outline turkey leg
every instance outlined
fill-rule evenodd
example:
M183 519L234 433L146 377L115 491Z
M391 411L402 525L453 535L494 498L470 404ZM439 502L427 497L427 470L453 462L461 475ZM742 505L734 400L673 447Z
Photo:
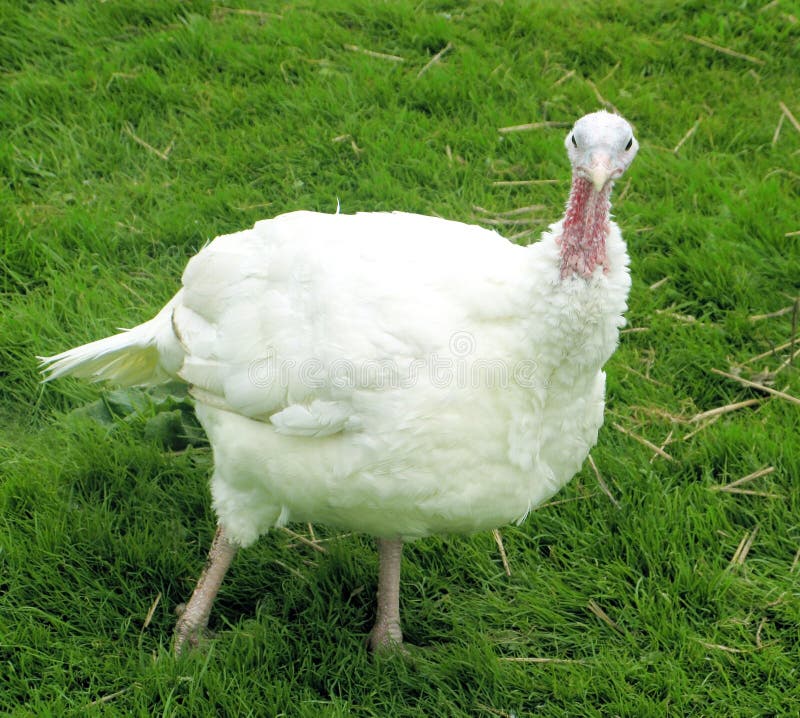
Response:
M377 610L375 624L369 636L370 649L374 652L378 652L400 646L403 640L400 624L399 595L401 561L403 544L401 540L378 539L379 565L379 575L377 597Z
M237 551L237 546L227 539L222 525L218 525L209 553L206 565L199 579L188 603L180 615L175 627L173 648L176 655L181 655L187 641L193 648L197 646L202 632L207 626L212 606L225 575Z

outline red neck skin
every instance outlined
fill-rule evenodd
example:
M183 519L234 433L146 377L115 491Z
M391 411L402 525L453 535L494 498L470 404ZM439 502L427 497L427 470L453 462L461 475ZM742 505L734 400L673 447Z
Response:
M606 237L609 230L609 222L611 181L598 193L589 180L575 175L573 179L562 230L562 234L558 241L560 245L561 267L561 279L563 280L575 275L588 279L600 265L608 272L606 252Z

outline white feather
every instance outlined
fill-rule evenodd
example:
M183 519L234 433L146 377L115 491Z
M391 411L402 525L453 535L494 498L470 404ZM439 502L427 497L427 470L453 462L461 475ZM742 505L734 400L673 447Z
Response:
M187 263L181 290L156 318L129 331L43 360L50 379L69 374L143 385L176 375L192 385L199 417L214 448L213 504L230 539L244 545L286 520L324 522L385 537L413 538L436 532L470 532L518 520L561 488L582 465L603 421L605 375L601 368L615 349L630 284L627 253L616 225L611 222L606 240L607 268L597 267L590 277L561 278L558 222L536 244L522 248L485 229L437 218L399 213L334 214L295 212L257 223L252 229L216 238Z

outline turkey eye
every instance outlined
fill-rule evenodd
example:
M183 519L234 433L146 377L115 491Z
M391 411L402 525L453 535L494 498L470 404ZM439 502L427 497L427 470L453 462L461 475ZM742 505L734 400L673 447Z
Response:
M572 135L571 140L573 145L577 148L577 142L574 135Z
M632 145L633 139L631 138L625 147L626 152L627 151L631 149Z

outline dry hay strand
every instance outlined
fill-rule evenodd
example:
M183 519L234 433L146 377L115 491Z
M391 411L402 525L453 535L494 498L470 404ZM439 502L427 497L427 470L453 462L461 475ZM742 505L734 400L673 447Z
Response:
M621 504L614 496L600 473L592 456L589 453L588 459L591 467L602 490L617 509L621 509Z
M156 609L159 604L163 593L159 592L150 607L147 613L144 621L142 627L142 631L148 628L150 624L155 613Z
M742 649L730 647L725 645L708 642L698 639L694 639L701 645L708 649L719 650L730 653L737 654L743 654L751 652L755 649Z
M498 218L507 218L521 216L519 215L531 214L545 210L547 207L541 204L536 204L523 207L497 212L484 208L478 205L473 205L473 210L474 210L482 214L489 215Z
M795 554L792 564L790 568L790 573L794 573L800 563L800 546Z
M659 454L662 455L665 453L664 450L672 441L674 430L675 429L671 429L659 448L660 448L660 452L654 454L650 459L649 463L653 463Z
M684 37L685 39L705 47L738 59L741 59L755 64L762 65L766 64L765 61L759 58L739 52L712 42L708 40L691 35L685 33Z
M494 528L492 531L493 536L498 548L505 573L509 578L511 575L511 571L506 552L504 546L501 533L498 529Z
M405 58L397 55L375 51L361 47L357 45L346 44L342 47L349 51L363 54L373 58L386 60L400 63L405 62Z
M448 42L446 46L436 53L417 74L416 79L418 79L429 70L432 66L440 61L443 56L453 48L452 42Z
M611 619L605 611L592 599L590 599L587 606L591 612L610 627L621 635L626 635L627 633L621 626Z
M562 182L562 180L554 179L529 179L525 180L497 180L492 182L493 186L525 186L551 184L558 184Z
M717 415L712 417L692 431L681 438L683 441L687 441L694 436L700 433L718 421L722 414Z
M586 662L579 659L569 659L545 657L500 657L499 660L507 662L527 663L546 664L581 664Z
M772 473L776 470L774 466L768 466L738 479L726 485L718 485L709 487L709 491L755 496L767 498L784 499L785 497L779 494L763 491L741 488L742 485Z
M777 125L773 135L772 141L771 143L773 147L777 144L786 115L782 112L779 117Z
M536 122L510 126L503 127L498 129L501 134L505 134L515 132L527 131L545 128L568 128L572 126L572 124L568 122L546 121L542 121L540 122Z
M585 82L592 90L598 102L606 108L616 114L622 114L615 105L602 96L594 82L588 78L584 78Z
M785 103L781 101L779 104L781 110L783 114L790 122L799 133L800 131L800 123L794 116Z
M714 417L740 410L740 409L762 404L763 399L749 399L725 405L699 413L692 417L689 421L691 423L698 423Z
M281 527L281 530L295 540L311 548L316 551L324 554L329 551L323 546L321 546L315 538L313 540L306 537L293 531L287 527Z
M674 457L647 439L637 434L613 421L612 426L619 431L645 446L663 458L669 461L674 461Z
M129 136L138 144L154 154L164 161L169 161L169 156L174 147L174 140L163 150L159 150L135 134L130 124L126 124L124 129Z
M576 75L576 71L574 69L569 71L558 80L553 83L552 87L557 87Z
M692 127L688 130L677 144L672 150L674 154L677 154L680 149L692 136L697 130L699 126L703 119L702 115L695 122Z
M743 566L746 559L752 547L754 541L759 529L757 525L750 532L746 532L740 541L740 542L729 563L729 568L733 568L737 566Z
M760 383L751 381L735 375L713 368L712 367L711 372L732 380L736 381L744 385L767 393L795 404L800 405L800 399L785 392L777 390Z
M794 342L793 340L790 340L780 345L747 360L742 364L746 365L754 362L768 357L777 355L777 353L786 349L792 346Z
M796 300L793 304L775 311L763 314L749 316L749 320L752 322L760 321L761 320L783 316L790 313L796 312L797 301Z
M218 20L226 15L235 14L246 16L254 17L263 22L269 19L283 20L283 16L279 14L243 8L232 8L224 6L213 6L212 11L212 20Z

